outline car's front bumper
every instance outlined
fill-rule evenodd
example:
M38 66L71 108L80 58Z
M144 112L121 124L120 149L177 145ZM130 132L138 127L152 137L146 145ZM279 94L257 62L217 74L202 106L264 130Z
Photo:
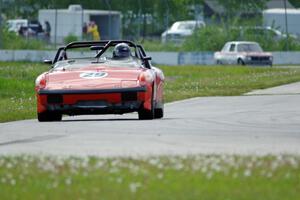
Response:
M272 61L253 61L249 60L251 61L245 61L243 62L247 65L272 65Z
M145 87L137 87L133 88L125 88L103 89L81 90L42 90L38 91L37 99L38 101L38 112L50 111L57 112L64 114L72 115L89 114L121 114L129 112L133 112L139 110L148 97L146 93L148 89Z
M244 63L248 65L272 65L273 61L273 58L272 57L264 56L250 56L252 57L247 57L244 59Z

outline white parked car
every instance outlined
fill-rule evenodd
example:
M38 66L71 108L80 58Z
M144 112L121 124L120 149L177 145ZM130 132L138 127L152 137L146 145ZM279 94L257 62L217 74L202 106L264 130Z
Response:
M11 20L7 20L7 22L8 30L14 32L18 33L18 31L19 31L21 27L27 27L28 25L28 20L26 19L9 19Z
M263 51L259 44L255 42L243 41L232 41L226 43L223 48L220 52L215 52L214 57L215 60L217 64L236 64L245 65L249 64L258 65L268 65L272 66L273 62L273 57L271 53L267 52L263 52Z
M200 28L205 26L205 23L202 21L188 20L190 21L178 21L173 24L169 29L162 33L161 37L162 43L171 42L177 43L181 43L186 37L192 35L194 31L196 28Z

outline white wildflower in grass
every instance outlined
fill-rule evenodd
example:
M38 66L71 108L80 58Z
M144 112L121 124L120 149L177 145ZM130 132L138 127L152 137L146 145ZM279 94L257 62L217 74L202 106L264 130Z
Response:
M160 179L161 179L165 176L164 175L163 173L159 173L158 175L157 173L157 178Z
M178 170L178 171L183 169L184 167L184 166L178 158L177 163L174 163L176 164L172 167L176 170Z
M73 178L69 177L65 179L65 184L67 185L71 185L72 183L72 179Z
M11 179L10 182L10 183L12 186L16 185L16 180L15 179Z
M59 184L57 181L54 181L52 184L52 188L57 188Z
M252 174L250 169L246 169L244 172L244 177L250 177L251 175Z
M159 164L160 160L156 158L152 158L148 161L150 165L157 166Z
M8 162L7 161L6 166L7 169L11 169L13 166L14 165L10 162Z
M109 173L114 174L119 172L120 171L117 167L113 167L109 169Z
M192 163L191 167L192 171L194 171L195 172L200 170L201 168L201 164L197 163L199 162L195 162L193 163Z
M234 179L238 178L239 174L236 172L234 172L232 176Z
M214 172L210 171L206 173L206 177L208 180L212 179L213 175L213 173Z
M105 166L105 162L102 160L100 160L96 162L95 167L96 169L100 169Z
M207 166L203 166L201 169L201 172L204 174L206 174L208 170Z
M289 179L291 176L290 172L287 172L284 177L286 178L284 179Z
M80 167L84 169L87 168L88 168L89 164L89 157L84 157L81 161L80 165L81 163Z
M134 182L129 184L129 188L132 193L136 193L138 189L138 188L142 186L140 182Z
M251 161L246 164L246 168L250 169L253 168L254 164L255 163Z
M53 162L47 160L45 161L40 161L38 164L38 168L42 170L42 171L55 173L56 171L56 167L55 167Z
M1 183L5 184L7 180L5 179L7 178L3 177L1 179Z
M221 171L221 167L218 163L217 161L216 163L212 163L210 167L211 169L212 170L216 172L220 172Z
M120 162L118 159L115 159L111 161L110 165L113 167L119 166Z
M82 172L82 176L87 177L88 177L89 174L87 170L86 170Z
M19 180L24 180L25 178L23 174L20 174L19 176Z
M118 177L116 180L117 183L121 184L123 181L122 177Z
M274 160L273 162L272 160L271 166L271 170L274 171L279 167L280 163L278 161Z
M288 160L287 160L290 165L295 169L299 168L298 167L298 163L294 157L289 157Z
M272 178L273 175L272 172L268 172L266 175L267 178Z
M163 169L164 168L164 164L163 163L159 163L157 166L158 169Z

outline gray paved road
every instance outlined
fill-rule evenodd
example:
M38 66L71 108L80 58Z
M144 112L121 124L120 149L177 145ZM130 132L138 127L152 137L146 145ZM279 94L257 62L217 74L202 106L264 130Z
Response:
M47 123L39 123L35 120L29 120L0 124L0 154L20 154L24 153L39 154L71 155L80 156L89 155L108 156L174 154L201 153L236 153L240 154L293 153L300 154L300 95L271 95L269 96L212 97L199 98L173 103L166 105L166 116L163 120L143 121L137 121L137 114L131 114L120 116L109 115L105 116L92 116L66 117L63 122Z

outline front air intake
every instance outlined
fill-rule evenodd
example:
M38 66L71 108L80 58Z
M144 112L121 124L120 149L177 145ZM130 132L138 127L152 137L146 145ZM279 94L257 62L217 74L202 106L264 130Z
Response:
M137 92L124 92L126 93L122 93L122 99L123 103L125 101L136 101L137 99Z
M63 97L62 95L52 94L47 96L47 100L48 104L59 104L63 103Z

